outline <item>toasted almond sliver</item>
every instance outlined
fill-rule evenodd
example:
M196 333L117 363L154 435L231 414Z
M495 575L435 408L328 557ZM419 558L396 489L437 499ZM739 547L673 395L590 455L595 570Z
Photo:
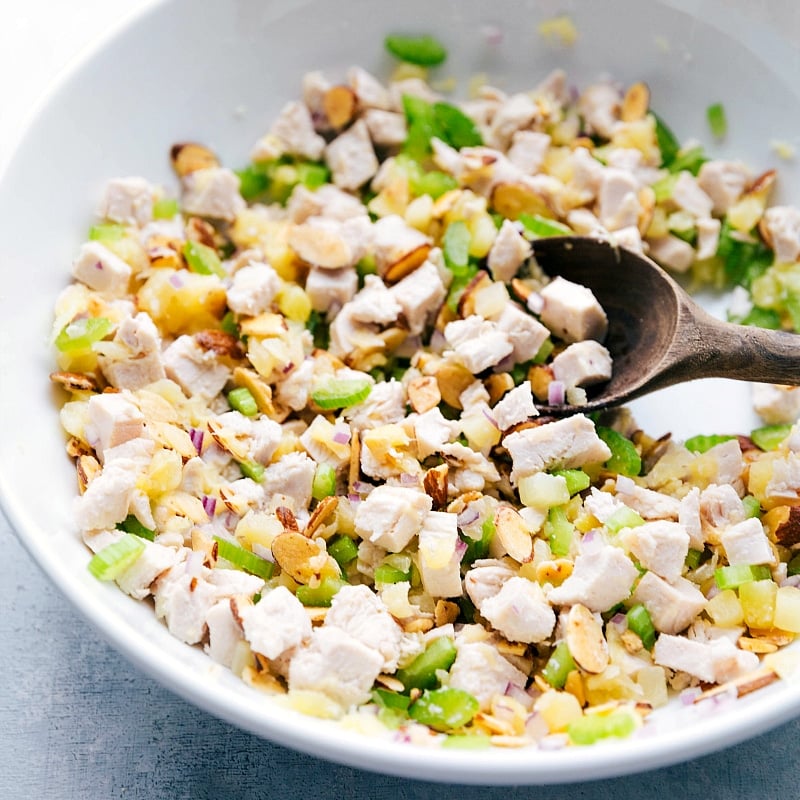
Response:
M795 640L796 636L795 634L777 629L760 629L750 628L749 632L752 638L762 640L776 645L779 647L783 647Z
M440 509L446 506L448 495L448 476L449 468L447 464L443 464L428 470L425 474L423 481L423 486L425 491L433 500L434 509Z
M434 627L434 622L432 619L421 617L400 621L404 631L408 633L425 633Z
M243 320L240 324L241 335L260 337L280 337L286 334L288 330L285 319L282 315L270 312L264 312L258 316Z
M380 684L391 691L402 693L405 689L404 684L398 679L392 675L385 674L381 673L376 679L376 682Z
M324 112L331 126L335 129L340 129L349 123L356 113L357 101L356 95L350 87L342 85L337 85L330 88L323 97L322 103Z
M475 381L474 375L464 366L458 363L445 361L436 369L435 377L443 400L452 407L458 409L462 408L460 397L463 391Z
M513 507L502 505L497 508L495 515L495 536L507 554L520 563L529 562L533 553L533 539L522 517Z
M291 578L298 582L305 583L319 573L320 551L317 545L311 540L296 531L288 531L276 536L272 543L271 549L276 562Z
M76 468L80 492L83 494L93 479L97 477L101 471L101 466L94 456L87 454L83 454L78 457L76 463Z
M508 373L495 373L490 376L484 381L484 385L489 395L489 404L493 406L509 391L514 388L514 382L512 376Z
M405 254L387 268L383 278L387 283L396 283L416 270L427 258L431 249L431 245L425 243L420 245L413 250Z
M181 178L199 169L210 168L219 166L219 162L216 156L206 147L199 143L176 143L171 149L170 156L174 170Z
M69 438L65 446L65 448L67 455L73 458L77 458L83 455L92 455L93 451L90 446L75 436Z
M285 506L278 506L275 511L276 516L283 526L285 531L291 532L295 532L299 531L298 523L293 511L289 508Z
M420 376L411 380L408 385L407 390L409 402L415 412L421 414L439 405L441 401L441 394L436 379L432 376Z
M570 653L578 666L590 673L600 673L608 666L609 660L608 645L604 637L602 627L588 608L580 604L576 604L570 609L567 619L566 638Z
M215 250L217 233L213 225L206 220L199 217L191 217L187 222L185 228L186 238L204 245Z
M738 640L738 646L743 650L759 654L764 654L778 651L778 645L765 640L741 636Z
M491 744L498 747L513 748L520 748L529 746L533 743L531 738L523 736L505 735L492 735L490 738Z
M450 601L439 599L436 603L434 610L434 622L436 627L455 622L459 615L460 609L456 603Z
M236 436L214 420L209 419L207 422L207 427L211 436L219 447L227 452L240 462L249 460L249 451L246 443L239 440Z
M318 607L304 606L306 613L312 624L320 624L324 622L329 608L325 607Z
M513 642L503 639L498 639L496 646L498 651L504 654L518 656L520 657L525 655L528 645L520 642Z
M697 696L693 702L696 703L730 691L735 691L737 697L741 697L766 686L778 679L777 673L769 668L765 668L729 682L722 684L704 692Z
M194 338L198 345L203 349L207 351L212 351L217 355L238 358L244 358L244 350L240 341L236 337L231 334L221 330L209 329L197 333Z
M59 384L69 391L76 392L94 392L98 391L97 383L93 377L84 374L64 371L57 371L50 374L50 380L54 383Z
M488 287L492 284L492 280L487 272L480 270L472 279L464 289L458 302L457 307L458 312L461 317L465 318L475 313L475 295L479 289Z
M360 455L361 449L360 436L358 430L352 430L351 435L350 462L349 466L348 483L349 492L354 492L354 488L360 477Z
M631 122L643 119L648 110L650 101L650 94L648 86L643 82L638 82L631 85L626 92L623 99L620 116L623 122Z
M476 715L475 720L488 730L490 733L505 736L513 736L515 732L514 726L505 720L500 719L490 714L484 712L480 712Z
M520 214L525 213L552 218L553 213L546 201L537 191L521 182L499 183L492 191L491 204L495 211L512 220L518 219Z
M305 529L304 534L310 537L321 527L331 522L336 513L339 500L338 496L326 496L318 504L311 515Z
M557 559L555 560L546 560L539 563L536 568L536 579L540 584L549 583L555 586L559 586L572 574L573 568L573 562L567 559Z

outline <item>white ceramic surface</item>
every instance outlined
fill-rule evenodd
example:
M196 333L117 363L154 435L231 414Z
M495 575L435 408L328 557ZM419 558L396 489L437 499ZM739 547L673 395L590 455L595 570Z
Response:
M504 89L527 89L554 66L563 66L578 85L606 73L625 83L644 78L652 88L654 106L682 136L708 140L703 113L709 102L724 101L731 129L724 145L709 145L711 154L742 156L758 167L779 166L784 199L800 202L799 165L779 161L769 150L770 139L793 140L800 125L800 104L794 83L800 55L773 32L714 2L565 2L507 0L501 5L469 0L409 0L403 4L360 0L212 0L203 4L177 0L150 7L77 64L46 98L0 182L0 266L3 278L0 294L0 494L5 511L26 547L70 600L134 663L192 702L247 729L316 755L374 770L445 781L507 784L561 782L624 774L678 761L742 740L795 715L800 709L800 687L784 681L712 714L677 705L657 714L641 735L626 742L552 752L527 749L467 752L418 749L363 737L284 710L169 635L147 605L133 602L114 587L97 583L86 572L87 553L77 539L69 516L75 478L64 451L48 375L52 358L47 345L53 297L68 280L68 265L89 224L105 179L135 173L171 184L167 154L170 143L187 138L207 142L230 165L245 164L250 147L285 100L297 96L303 72L316 67L337 73L354 62L384 76L391 64L380 47L384 33L409 29L434 33L447 43L451 56L441 75L458 77L463 91L468 76L485 71ZM654 434L747 431L754 424L747 387L724 381L707 381L667 391L636 403L637 418ZM536 36L539 21L567 10L581 33L575 48L554 48ZM486 42L485 26L499 26L505 35L499 47Z

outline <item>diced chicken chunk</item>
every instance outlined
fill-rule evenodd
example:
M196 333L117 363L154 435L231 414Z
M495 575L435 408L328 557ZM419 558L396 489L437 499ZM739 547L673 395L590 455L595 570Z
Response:
M493 627L511 641L531 643L541 642L548 638L554 629L556 621L555 613L547 601L540 585L522 577L513 577L505 582L498 593L484 601L481 608L481 613Z
M612 374L612 361L609 351L598 342L591 339L571 344L554 358L551 365L555 379L561 381L568 387L576 386L581 387L589 386L609 380Z
M446 419L438 407L435 407L413 417L413 423L417 448L417 454L420 460L441 451L445 444L451 441L457 435L457 428L454 422Z
M673 188L671 199L678 207L698 219L710 217L713 206L712 198L700 187L696 178L688 172L681 171Z
M776 261L780 263L794 263L800 255L800 209L790 206L774 206L765 210L763 222L775 253Z
M286 104L281 111L271 130L272 135L278 139L288 153L301 156L316 161L320 159L325 148L325 139L315 131L311 115L307 107L301 102L293 101Z
M115 296L122 296L127 292L129 279L132 271L131 266L101 243L96 241L89 241L82 245L78 254L72 265L72 275L93 290Z
M162 379L166 376L161 357L161 341L157 329L150 316L145 312L140 312L133 317L126 317L119 325L114 341L123 344L131 354L126 359L99 355L98 359L102 372L111 385L121 389L136 390Z
M605 138L611 138L615 128L618 123L621 106L621 99L619 91L609 83L599 83L590 86L584 91L579 99L578 109L590 129Z
M191 172L184 180L182 196L182 207L184 212L201 216L232 221L245 207L245 203L239 191L239 177L229 169L220 167L211 167Z
M300 601L284 586L279 586L262 595L261 601L254 605L239 605L238 611L245 637L253 650L269 659L276 659L284 653L312 637L312 627L309 617Z
M515 482L520 478L538 472L555 468L570 468L597 463L603 463L611 457L611 452L607 446L598 436L592 422L585 415L578 414L564 419L515 432L505 437L502 443L512 457L513 469L510 478Z
M380 277L373 275L367 275L362 289L357 293L348 307L351 317L358 322L370 324L386 325L395 321L404 309L397 300L394 292L389 289Z
M702 551L705 545L705 541L702 529L702 521L700 515L700 491L698 487L693 487L680 501L678 513L678 522L687 532L690 538L690 547L694 549Z
M208 630L208 642L205 647L205 651L214 661L228 668L232 666L239 643L244 641L241 629L231 609L231 602L228 598L217 602L208 612L206 616L206 622Z
M295 511L307 508L311 500L313 479L316 469L316 463L304 453L292 452L283 456L277 461L266 468L262 483L266 496L281 495L292 498L295 504Z
M660 519L669 519L674 520L678 518L680 507L680 501L673 497L638 485L632 479L618 474L616 482L617 497L647 520Z
M430 510L426 515L418 537L419 566L422 580L425 591L433 597L457 597L463 595L460 570L461 551L458 546L459 542L456 514Z
M756 412L766 424L792 424L800 417L800 387L757 383L752 386L753 407Z
M294 188L287 204L286 210L288 217L293 223L300 224L313 217L322 217L342 221L356 217L365 216L367 212L364 206L357 197L331 184L326 184L313 191L299 183Z
M432 509L432 501L430 497L414 489L385 485L381 485L372 491L358 506L355 517L355 527L358 534L383 547L392 552L398 552L407 546L412 539L421 530L427 514Z
M671 582L666 581L652 572L647 572L640 580L632 597L634 603L642 603L647 610L657 631L669 634L676 634L687 628L699 613L705 608L706 599L694 583L680 577Z
M392 672L396 669L401 652L403 630L395 621L382 600L367 586L343 586L335 595L325 620L325 626L333 625L371 649L379 652L383 658L383 671Z
M214 351L202 349L192 336L181 335L163 352L163 360L167 376L178 384L188 396L211 400L222 390L230 375L230 368L220 362Z
M662 266L680 273L686 272L691 266L695 258L695 251L689 243L676 236L670 235L649 239L649 255Z
M446 290L436 266L431 261L425 261L422 265L391 287L390 291L394 298L401 308L411 335L416 335L422 333L429 319L440 306L446 296Z
M697 251L696 256L697 260L703 260L711 258L716 254L718 248L721 229L721 223L719 219L709 218L697 219Z
M478 699L482 709L488 709L494 696L505 694L509 684L523 689L527 683L527 676L500 654L494 646L484 642L459 643L456 659L450 671L449 686L467 691Z
M503 431L530 418L538 415L538 411L534 404L530 381L525 381L518 386L508 392L492 409L492 414L499 429Z
M672 581L680 577L689 548L689 536L683 526L676 522L657 520L636 527L624 529L620 534L620 539L623 544L643 566L668 581Z
M231 286L227 291L227 302L230 309L236 313L249 316L256 316L261 313L269 310L281 286L280 278L270 265L251 262L238 270L233 277Z
M488 144L500 150L506 150L512 141L512 137L516 132L528 127L539 114L539 109L530 96L524 93L517 93L503 101L496 110L492 118L488 133Z
M405 418L406 410L406 394L402 383L394 379L374 385L369 395L364 401L345 410L344 415L354 430L363 430L399 422Z
M106 186L99 210L99 215L114 222L129 225L143 226L152 220L153 198L153 189L149 182L141 177L128 177L111 180Z
M480 612L484 602L498 593L506 581L510 580L516 573L503 561L492 559L482 559L474 562L472 568L468 570L464 578L464 586L469 597Z
M157 618L164 620L171 634L187 644L196 644L202 641L206 633L206 616L220 598L216 588L205 580L192 575L180 565L173 568L159 579L154 586L155 608Z
M517 363L528 361L534 357L549 336L549 330L532 315L528 313L515 303L509 301L505 305L501 314L496 320L497 329L506 334L513 347L512 358Z
M393 214L379 218L372 227L372 241L377 269L382 276L386 275L392 266L402 261L418 251L427 253L430 246L430 240L423 233L409 225L402 217Z
M606 315L593 293L587 288L558 276L540 291L544 302L540 317L543 323L556 335L568 342L575 342L591 339L602 341L607 333L608 323Z
M532 250L530 242L523 236L511 220L505 219L500 228L489 252L487 263L494 279L499 281L508 282L514 277L521 266L531 256Z
M471 373L477 374L499 363L513 352L513 346L505 333L499 330L497 325L477 315L472 315L464 319L454 320L446 325L444 332L445 339L454 350L458 358Z
M733 204L737 202L743 193L751 178L750 172L743 163L718 160L713 160L705 163L701 166L697 179L700 187L713 201L713 211L715 215L723 216Z
M128 441L143 436L145 418L139 408L133 403L129 394L116 392L92 395L88 402L88 421L86 431L87 439L97 452L101 459L106 450L113 448Z
M729 564L734 565L746 565L775 564L776 558L761 522L758 518L748 518L724 530L720 536Z
M363 109L374 109L387 110L391 108L391 99L388 91L381 82L370 73L361 67L353 66L347 72L348 83L356 95L359 105Z
M288 679L290 691L307 690L322 692L340 705L344 710L368 700L370 690L384 663L384 657L376 650L366 646L337 627L326 625L315 630L309 645L299 650L291 659Z
M377 173L379 163L375 155L366 123L362 120L358 120L347 130L326 146L325 159L331 171L334 184L340 188L353 191L358 189Z
M525 130L519 130L513 134L511 147L508 151L507 156L510 162L524 173L531 175L537 173L543 162L551 143L551 137L547 134L535 131Z
M404 143L408 134L406 122L404 115L400 113L378 109L368 109L363 115L372 142L379 147L398 147Z
M167 547L153 542L145 541L145 549L133 564L121 573L116 580L121 589L135 599L142 600L150 594L150 587L157 578L178 563L183 557L180 552L171 547Z
M327 312L331 309L338 309L354 297L358 287L358 276L356 271L352 266L339 269L325 269L318 267L312 267L306 279L305 290L309 297L313 309L320 312Z
M598 217L602 225L609 231L614 231L636 225L641 207L638 198L638 183L633 175L626 171L612 167L608 167L602 172L598 194Z
M580 603L595 612L604 612L630 596L632 586L639 573L632 561L617 547L605 545L601 549L590 554L579 554L575 560L573 572L561 585L550 590L547 596L548 602L554 605L573 605Z
M362 214L343 221L321 216L308 218L304 223L295 226L290 230L288 240L290 246L303 261L316 266L328 269L337 269L353 266L364 255L372 233L372 227L367 217Z
M755 654L739 650L727 639L722 638L706 642L692 640L685 637L666 634L658 636L653 652L654 660L656 664L687 673L707 683L719 683L731 680L755 669L758 665L758 658Z
M720 485L712 484L702 490L700 497L700 514L702 522L714 529L723 529L744 520L746 516L742 501L734 487L730 485Z

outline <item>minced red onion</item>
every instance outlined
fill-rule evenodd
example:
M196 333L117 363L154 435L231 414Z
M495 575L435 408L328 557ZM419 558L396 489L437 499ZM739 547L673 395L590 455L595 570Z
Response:
M499 373L508 372L512 370L516 363L513 352L505 357L493 367L493 372Z
M544 307L544 299L540 293L536 292L531 292L526 301L527 308L533 313L537 315L541 313Z
M202 500L202 504L205 511L209 518L213 518L215 512L216 506L216 498L207 495L203 495Z
M548 386L548 405L563 405L565 401L565 386L562 381L552 380Z
M354 491L360 494L362 493L366 494L372 491L375 487L374 485L366 482L360 481L355 481L353 485Z
M190 428L189 433L190 439L193 445L199 454L201 454L203 445L204 437L204 431L194 428Z
M402 473L400 476L400 482L402 485L409 486L416 485L418 484L418 480L417 476L411 473Z
M508 681L504 694L510 697L518 702L526 708L530 707L532 699L530 695L522 688L518 685Z
M337 431L332 438L335 443L340 444L347 444L350 442L351 436L349 431Z
M781 580L780 586L787 586L800 587L800 574L789 576L782 581Z
M483 409L483 413L486 418L496 429L500 430L499 426L495 418L491 415L487 409Z
M455 553L458 555L459 562L467 550L468 546L466 542L459 538L456 543L455 548Z
M468 526L477 521L480 515L476 509L468 507L457 516L457 523L458 527L463 528Z
M361 499L360 495L355 493L348 494L348 498L351 503L360 503Z
M97 261L94 266L95 269L98 270L102 271L104 268L102 262L98 261Z
M293 362L289 362L282 368L282 372L284 375L291 371L294 367L294 363Z
M179 289L183 287L184 281L182 277L176 273L174 273L169 277L169 281L172 286Z
M701 693L701 689L698 687L690 687L680 693L679 698L682 705L687 706L692 706L695 700Z

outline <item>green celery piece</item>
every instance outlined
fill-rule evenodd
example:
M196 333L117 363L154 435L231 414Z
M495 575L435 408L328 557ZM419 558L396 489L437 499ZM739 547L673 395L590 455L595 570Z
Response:
M672 173L655 182L652 186L656 202L659 203L671 198L679 176Z
M552 340L548 337L542 344L537 352L531 361L533 365L539 365L544 364L552 353L555 346Z
M768 566L762 565L745 565L741 564L717 568L714 573L715 583L720 590L733 589L737 588L743 584L759 580L771 579L771 573Z
M432 104L420 98L408 94L402 96L402 102L408 130L406 140L403 146L403 153L415 161L422 162L431 152L430 142L432 137L442 138L442 133L435 116Z
M410 186L413 193L418 196L428 194L435 200L448 191L458 188L458 182L455 178L448 174L437 170L432 170L410 177Z
M713 136L717 138L723 138L727 131L727 120L724 108L721 103L714 103L707 108L706 113L708 123Z
M217 536L212 537L217 545L217 555L237 568L241 570L260 577L265 580L269 580L272 576L274 571L274 565L270 562L236 544Z
M623 506L612 514L605 523L605 527L614 535L624 528L628 528L637 527L644 524L644 519L635 511L626 506Z
M320 463L316 468L312 483L312 497L316 500L321 500L326 497L334 495L336 488L336 473L334 467L328 464Z
M444 732L460 728L469 723L478 712L480 705L478 700L471 694L461 689L449 687L427 690L410 706L409 713L411 718L437 731Z
M434 689L439 682L435 672L439 670L448 671L456 658L457 651L453 640L445 636L441 636L433 640L430 645L407 666L398 670L396 674L397 679L401 681L407 691L413 688L424 689Z
M693 227L689 229L681 230L670 229L671 234L693 246L695 246L697 239L697 229Z
M373 702L385 708L398 709L396 710L406 711L410 705L411 701L408 696L382 688L374 688L371 693Z
M542 238L562 236L570 236L574 235L573 229L555 220L550 219L537 215L521 212L518 217L518 221L523 225L525 234L530 238Z
M178 200L174 198L161 197L153 203L153 219L160 220L172 219L178 214L180 209Z
M470 565L476 560L488 557L490 544L496 532L494 516L485 518L482 524L481 529L481 537L476 539L464 534L460 534L460 538L468 545L461 559L462 564Z
M318 587L312 587L305 585L298 586L296 590L296 597L304 606L315 607L329 607L335 594L348 583L340 579L328 576L323 578Z
M669 171L676 174L682 171L687 171L696 176L699 173L701 166L709 160L702 147L698 146L679 152L669 166Z
M791 431L793 425L787 424L774 424L760 427L751 431L750 438L756 446L765 451L774 450L784 441Z
M89 572L97 579L103 581L115 580L119 575L135 563L144 551L146 546L143 539L131 533L127 533L122 539L107 546L96 553L89 562L88 567Z
M251 164L235 172L239 179L240 186L239 190L241 195L246 201L250 202L262 197L268 192L270 185L270 179L263 166L255 164Z
M238 339L240 338L240 330L235 315L232 311L227 311L220 322L220 329L226 333Z
M680 143L676 136L660 117L652 111L656 124L656 137L658 146L661 153L663 167L672 163L676 157L680 149Z
M612 428L596 426L597 435L604 441L611 451L612 455L605 465L611 471L630 477L636 477L641 471L642 465L641 458L633 443Z
M629 609L626 615L628 628L640 638L644 647L649 651L653 648L656 638L656 631L649 613L644 605L640 603L635 605Z
M386 36L384 42L387 51L397 58L405 62L421 66L436 66L444 62L447 57L447 51L440 41L431 35L410 36L394 34Z
M448 735L442 743L441 747L449 749L466 749L470 750L485 749L491 746L491 740L489 736L481 734L457 734L453 735Z
M93 344L105 338L113 329L113 323L105 317L86 317L73 320L62 329L57 336L54 343L58 350L65 353L73 353L90 349Z
M410 570L405 572L389 564L381 564L375 568L374 577L375 584L392 584L406 581L410 581Z
M249 389L245 387L238 387L228 392L227 399L231 407L247 417L256 417L258 413L258 407L254 397Z
M329 329L321 314L317 310L312 310L310 315L306 323L306 327L312 335L315 347L323 350L328 348L329 342Z
M554 649L550 657L542 670L542 676L553 688L560 689L564 687L569 673L577 668L568 647L566 641L561 641Z
M737 233L725 219L722 224L716 255L722 260L726 278L733 284L749 289L754 279L763 274L772 264L774 257L772 252L756 235L751 242L743 242L736 238Z
M324 164L316 162L301 162L297 164L298 182L303 184L306 188L313 189L319 188L330 181L330 169Z
M123 238L126 233L125 227L116 223L102 223L91 226L88 237L90 241L110 242L117 241Z
M759 500L752 495L746 495L742 500L746 516L746 518L754 518L759 516L761 508Z
M147 528L132 514L124 520L116 525L117 529L140 537L149 541L154 541L155 537L155 531Z
M733 435L711 434L710 435L700 434L685 440L684 445L689 451L701 454L706 452L715 446L735 438Z
M470 235L469 230L465 222L460 220L451 223L445 231L442 243L442 248L446 266L456 275L462 274L469 265L469 257Z
M567 519L565 510L563 506L556 506L549 509L547 518L543 527L543 531L549 542L550 548L554 556L563 557L569 553L575 528L573 524Z
M552 470L551 474L563 477L567 484L568 491L571 496L588 488L591 484L591 480L588 474L581 469L559 469Z
M637 725L632 713L627 711L619 710L606 715L595 714L582 716L570 723L567 729L567 733L571 741L577 745L589 745L608 738L626 738L636 730Z
M187 240L183 247L183 253L190 270L198 274L209 275L216 275L219 277L225 277L226 272L222 265L219 257L214 249L203 244L192 240Z
M790 576L800 574L800 553L796 553L790 560L787 565L787 574Z
M482 138L472 119L455 106L444 102L433 103L433 111L436 122L442 134L441 138L447 143L456 149L466 147L479 146L483 144Z
M685 564L689 570L694 570L699 566L702 560L704 553L703 551L692 548L690 548L685 559Z
M256 462L239 462L239 467L244 477L248 477L257 482L261 482L264 477L265 470L264 466Z
M518 386L526 380L527 380L527 375L532 365L536 363L535 359L529 361L517 363L511 370L510 374L515 385Z
M330 540L327 545L327 553L336 560L341 569L345 569L351 562L357 558L358 552L358 548L353 539L349 536L341 534Z
M371 391L371 384L368 378L335 378L331 377L321 383L311 392L311 399L320 408L326 410L345 408L361 403L368 397Z

